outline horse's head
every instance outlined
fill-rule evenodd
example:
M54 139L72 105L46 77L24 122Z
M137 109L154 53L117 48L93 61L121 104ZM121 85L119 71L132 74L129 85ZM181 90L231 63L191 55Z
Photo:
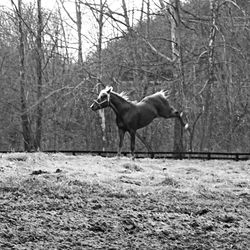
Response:
M99 94L97 99L95 100L94 101L92 105L90 107L93 111L97 111L97 110L105 108L109 106L110 104L110 94L113 89L112 87L107 86L105 89L101 90Z

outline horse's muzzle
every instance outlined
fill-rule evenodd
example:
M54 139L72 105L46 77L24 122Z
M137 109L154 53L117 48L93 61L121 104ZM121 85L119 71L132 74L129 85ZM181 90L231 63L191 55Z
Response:
M93 103L90 107L93 111L97 111L98 110L109 106L109 101L107 100L103 100L105 101L100 102L96 100L95 99Z
M93 111L97 111L99 108L100 110L100 106L98 102L96 101L94 101L92 105L90 107Z

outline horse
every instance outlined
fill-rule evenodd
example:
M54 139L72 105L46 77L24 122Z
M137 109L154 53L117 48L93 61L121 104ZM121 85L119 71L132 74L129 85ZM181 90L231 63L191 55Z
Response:
M184 129L188 129L189 125L183 121L183 113L178 111L168 103L168 92L163 90L157 92L151 95L145 97L139 102L134 101L130 101L126 93L124 92L119 93L115 92L111 86L107 86L102 90L101 90L96 100L94 100L90 108L94 111L108 107L112 108L116 116L116 122L118 129L119 135L119 139L118 156L120 156L123 144L124 136L127 131L130 135L131 139L130 149L131 148L132 159L136 158L135 157L135 138L137 130L146 126L152 122L155 118L160 117L168 119L171 118L175 118L179 119L181 124Z

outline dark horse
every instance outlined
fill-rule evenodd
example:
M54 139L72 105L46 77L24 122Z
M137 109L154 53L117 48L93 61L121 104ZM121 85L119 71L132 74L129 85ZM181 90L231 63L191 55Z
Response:
M167 99L166 91L160 91L144 98L139 102L133 102L128 99L127 95L123 92L119 94L119 93L114 92L112 87L107 86L105 89L101 90L97 99L93 103L90 108L94 111L107 107L111 107L114 111L116 115L116 121L119 131L119 136L120 140L119 144L118 155L120 155L123 143L124 135L128 131L131 137L131 148L132 158L134 159L135 142L136 130L146 126L151 123L153 119L157 117L170 118L178 118L185 129L189 128L188 127L188 123L184 123L182 117L182 113L180 113L174 108L170 105Z

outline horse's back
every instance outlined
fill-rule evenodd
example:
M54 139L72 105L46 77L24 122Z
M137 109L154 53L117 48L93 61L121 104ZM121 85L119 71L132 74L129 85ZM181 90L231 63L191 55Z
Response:
M155 93L146 97L142 99L140 103L142 103L153 106L157 111L157 115L160 116L164 117L168 117L171 112L172 108L169 103L166 96L163 91L161 91L156 93Z

